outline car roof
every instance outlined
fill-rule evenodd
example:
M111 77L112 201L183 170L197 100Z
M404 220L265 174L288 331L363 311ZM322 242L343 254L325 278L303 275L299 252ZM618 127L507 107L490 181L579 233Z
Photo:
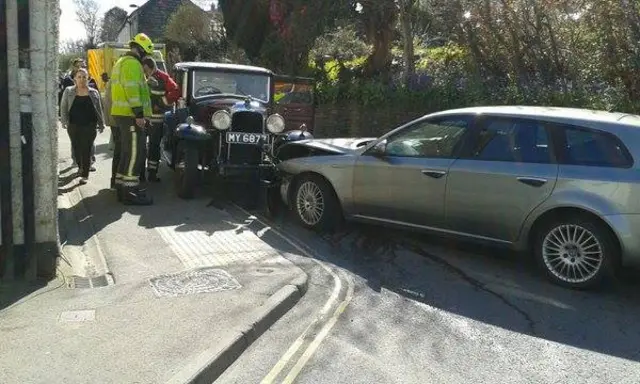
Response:
M439 115L462 114L479 114L500 115L514 117L529 117L554 121L558 121L569 122L573 120L578 120L582 122L623 124L640 126L640 116L633 114L586 109L542 106L480 106L476 107L472 107L448 110L434 113L429 115L434 117Z
M255 72L259 73L270 74L273 72L263 67L235 64L221 63L209 62L182 62L175 64L175 68L194 69L213 69L233 71Z

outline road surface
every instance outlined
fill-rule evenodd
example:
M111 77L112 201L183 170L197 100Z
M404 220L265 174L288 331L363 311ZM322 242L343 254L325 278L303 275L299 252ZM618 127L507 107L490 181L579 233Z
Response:
M264 222L307 251L306 257L289 256L310 275L309 291L300 303L255 343L215 383L456 383L640 383L640 336L636 322L640 315L640 284L633 272L616 286L601 292L576 292L557 287L544 280L530 262L503 251L406 234L402 232L351 224L344 233L332 236L318 236L299 227L287 216ZM318 320L317 315L326 305L331 307ZM339 291L336 295L336 275L340 278Z

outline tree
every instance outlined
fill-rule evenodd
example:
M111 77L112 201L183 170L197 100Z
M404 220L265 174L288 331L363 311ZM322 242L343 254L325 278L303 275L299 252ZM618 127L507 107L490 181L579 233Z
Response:
M260 57L263 44L269 29L268 18L268 0L245 0L241 1L233 0L218 0L219 7L222 12L224 21L224 27L227 33L227 38L234 44L244 49L249 59L254 62L258 61Z
M248 57L274 70L295 74L307 68L308 62L308 55L317 38L335 26L335 22L339 15L347 9L348 2L342 1L292 0L247 0L242 2L231 0L219 0L219 6L223 13L228 38L246 51Z
M165 37L170 45L178 48L180 56L182 60L220 60L224 55L225 49L224 32L220 27L221 22L214 13L204 11L197 6L188 3L180 6L177 10L170 18L165 31Z
M378 78L382 80L387 80L390 75L392 58L391 51L395 30L395 25L398 14L398 10L395 0L361 0L352 4L356 19L360 21L368 41L373 47L372 52L368 59L364 69L364 76L372 78Z
M93 48L97 45L100 35L100 31L101 21L99 15L100 6L96 0L72 0L75 6L77 19L84 27L87 37L85 49Z
M86 44L86 40L66 40L61 43L59 49L60 52L58 66L59 64L59 71L64 72L70 68L70 64L73 59L80 57L84 57L86 54L85 48Z
M403 83L408 86L411 78L414 73L415 66L414 55L414 43L413 20L414 10L416 6L416 0L398 0L400 21L403 39L403 59L405 67L403 73Z
M122 26L125 22L128 16L127 11L121 8L117 7L113 7L105 13L101 25L100 36L100 40L104 42L107 41L113 41L117 40L118 34Z

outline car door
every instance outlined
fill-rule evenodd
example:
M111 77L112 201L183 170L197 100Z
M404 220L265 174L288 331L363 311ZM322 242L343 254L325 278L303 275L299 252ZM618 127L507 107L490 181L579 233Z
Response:
M462 115L421 119L391 133L361 155L355 163L353 191L356 218L391 222L413 226L439 227L443 224L444 198L448 169L455 157L473 120L472 116Z
M278 75L274 77L275 81L274 88L274 92L275 110L285 119L285 130L298 130L302 124L305 124L309 132L313 132L315 112L314 93L313 79Z
M468 152L463 154L450 168L446 194L445 213L447 224L451 230L504 242L513 242L518 238L521 226L531 211L549 197L555 186L559 169L550 142L550 132L544 123L531 119L484 116L478 123L471 137Z

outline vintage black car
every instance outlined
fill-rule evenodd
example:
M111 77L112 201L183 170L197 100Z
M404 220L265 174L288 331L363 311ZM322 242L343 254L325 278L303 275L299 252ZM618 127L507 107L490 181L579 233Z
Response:
M314 114L313 83L311 79L280 76L265 68L231 64L192 62L177 63L172 74L182 89L182 96L175 110L165 114L165 133L162 145L163 159L169 167L175 170L175 180L177 195L183 198L193 197L199 183L207 173L214 179L214 183L236 183L251 184L242 189L258 193L259 185L270 178L273 171L272 154L276 143L312 137ZM299 130L295 135L286 134L293 130Z

